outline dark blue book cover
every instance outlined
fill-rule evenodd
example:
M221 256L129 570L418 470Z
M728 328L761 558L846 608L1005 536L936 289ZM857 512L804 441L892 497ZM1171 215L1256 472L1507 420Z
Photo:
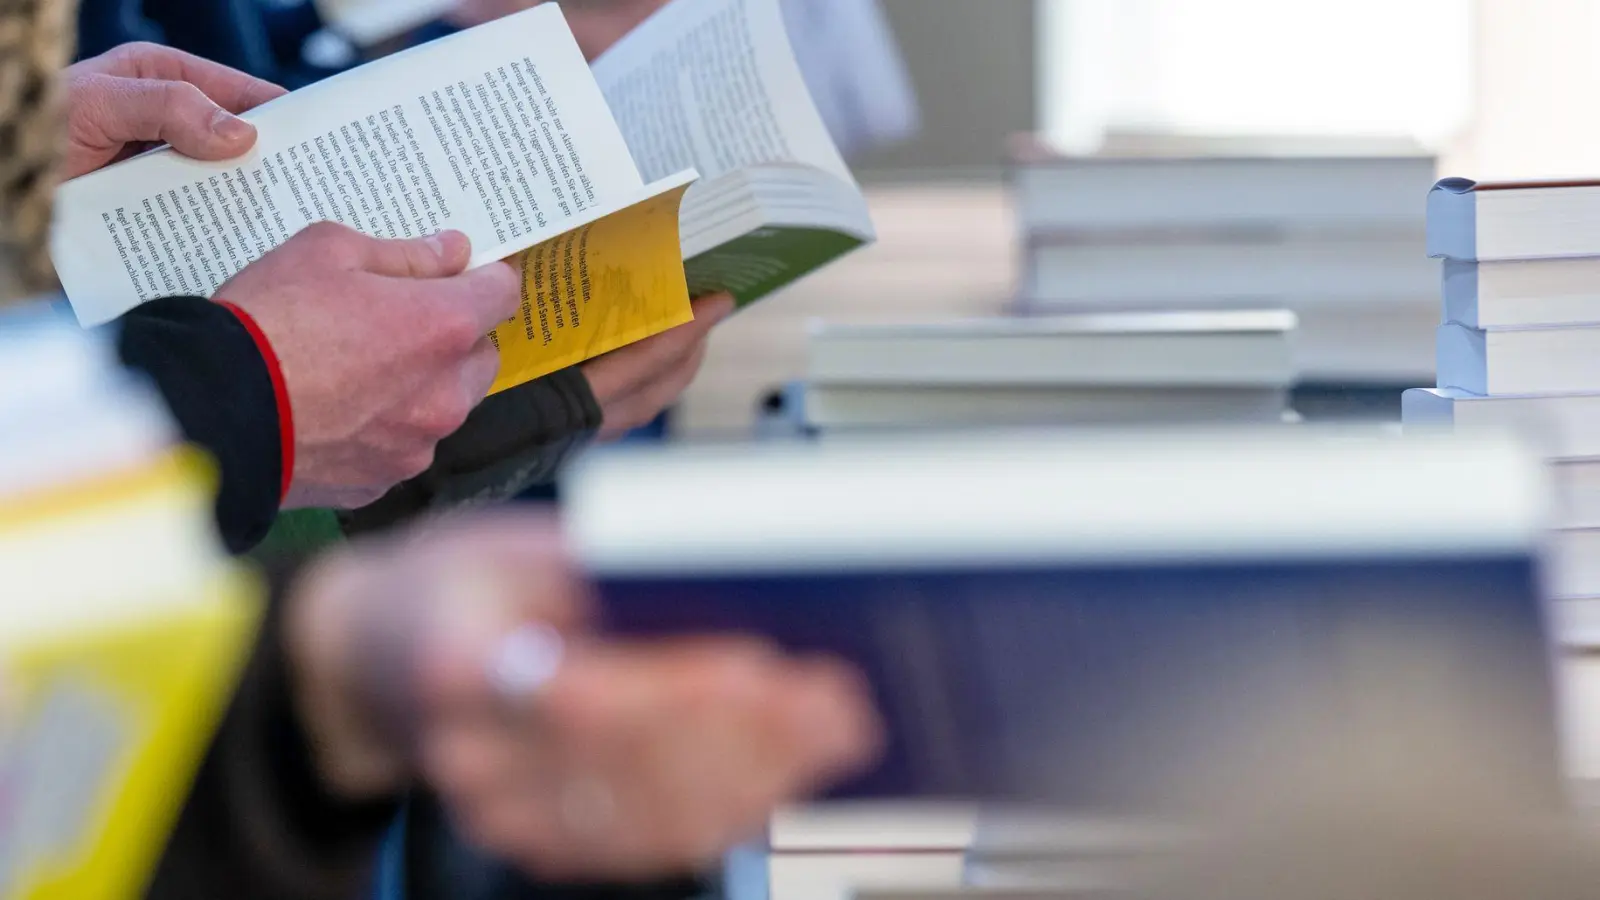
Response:
M690 509L656 529L642 510L608 537L608 486L638 488L633 474L686 475L638 457L601 461L580 478L572 525L600 582L604 627L631 636L728 632L768 636L789 649L829 653L853 662L867 675L889 730L888 752L879 767L839 791L847 797L947 797L1042 801L1109 809L1159 803L1184 791L1197 772L1273 763L1249 737L1291 716L1311 716L1318 728L1385 728L1382 715L1427 721L1427 745L1407 752L1469 752L1486 775L1558 791L1559 759L1549 643L1533 553L1533 507L1476 510L1442 503L1436 529L1413 504L1439 501L1425 492L1363 487L1362 464L1395 463L1380 449L1345 448L1359 465L1337 472L1309 452L1299 497L1251 497L1248 477L1222 491L1193 488L1185 511L1083 500L1095 478L1139 462L1125 459L1042 477L1010 521L985 521L1000 510L864 496L859 476L876 464L878 491L926 461L852 451L763 451L749 467L727 466L721 488L735 493L702 502L723 519L750 505L741 528L712 529ZM847 463L857 488L808 505L825 480L808 481L802 468L836 471ZM1061 541L1017 535L1026 552L991 552L1020 517ZM791 504L788 515L756 509L763 485L798 480L807 491L768 490ZM1028 512L1028 504L1072 503L1069 485L1081 493L1078 511ZM1510 479L1523 477L1514 463L1498 457L1477 460ZM874 520L899 520L916 539L899 543ZM1244 445L1229 462L1248 474L1257 451ZM698 553L691 535L702 527L713 549ZM1365 505L1376 517L1363 529L1350 516ZM878 500L902 503L899 513L873 507ZM1282 468L1273 456L1254 468ZM1381 515L1392 502L1409 512Z

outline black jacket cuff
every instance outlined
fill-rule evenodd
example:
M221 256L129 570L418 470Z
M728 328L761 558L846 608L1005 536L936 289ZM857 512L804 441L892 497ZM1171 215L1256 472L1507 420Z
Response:
M217 522L228 548L235 554L246 552L266 537L280 509L283 464L277 403L270 373L250 333L229 310L203 298L179 297L151 301L132 310L120 319L119 352L124 365L149 377L166 400L186 438L212 455L220 470L221 486L216 505Z

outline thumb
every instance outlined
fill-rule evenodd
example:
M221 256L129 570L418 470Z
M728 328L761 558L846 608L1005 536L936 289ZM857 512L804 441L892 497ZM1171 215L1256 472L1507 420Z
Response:
M257 135L255 127L219 106L194 85L184 82L120 78L87 124L97 126L107 141L120 144L144 141L166 142L183 155L202 160L225 160L243 155L254 146Z

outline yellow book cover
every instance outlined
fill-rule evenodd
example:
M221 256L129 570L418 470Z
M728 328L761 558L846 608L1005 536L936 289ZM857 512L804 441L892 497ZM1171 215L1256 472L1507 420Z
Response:
M537 245L509 260L524 276L521 313L496 329L490 336L501 356L501 372L492 392L503 391L693 321L680 241L680 211L688 183L682 183Z
M183 548L198 535L181 524L211 492L210 480L185 453L161 459L147 467L25 498L0 498L0 590L10 604L0 634L0 898L7 900L133 900L142 894L253 644L261 597L258 584L208 545ZM149 565L98 574L103 562L63 570L60 561L88 546L102 546L106 527L123 531Z

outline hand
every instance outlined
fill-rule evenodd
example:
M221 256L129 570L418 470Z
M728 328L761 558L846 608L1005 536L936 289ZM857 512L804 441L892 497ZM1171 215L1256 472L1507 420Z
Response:
M486 335L520 308L520 276L500 262L464 273L470 254L469 239L454 231L423 239L389 241L371 238L334 223L316 223L245 269L221 287L216 296L239 307L256 320L279 359L293 415L295 459L287 508L321 507L358 508L376 501L395 485L428 469L438 442L458 430L498 377L499 356Z
M640 879L696 872L763 827L776 807L802 798L871 761L881 737L864 689L854 673L830 661L789 658L757 642L717 639L640 644L611 642L584 632L587 595L564 556L554 523L538 515L508 513L438 527L386 546L357 545L322 563L291 596L285 634L301 711L327 783L352 800L398 792L418 776L439 794L454 819L480 848L543 878L574 881Z
M229 68L164 46L135 42L70 67L64 72L68 135L63 178L75 178L136 153L152 143L167 143L183 155L206 160L226 160L246 154L256 143L256 128L236 116L284 94L285 89Z
M649 423L675 402L693 381L703 363L709 332L735 310L734 300L727 295L715 295L694 301L694 321L587 362L581 367L603 412L600 440L614 440Z
M562 4L565 17L586 59L594 60L635 27L664 5L668 0L569 0ZM479 25L538 5L543 0L459 0L450 18L453 23L463 27Z

